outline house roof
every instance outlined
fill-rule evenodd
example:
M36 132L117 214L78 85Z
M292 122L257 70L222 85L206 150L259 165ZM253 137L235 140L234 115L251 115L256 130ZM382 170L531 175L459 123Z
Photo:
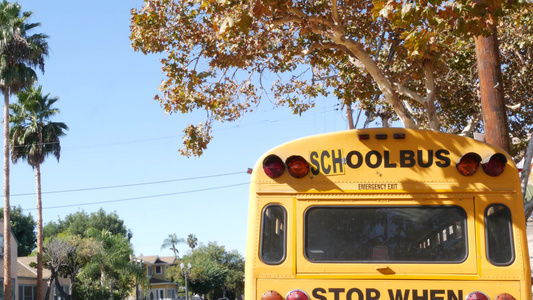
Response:
M175 256L168 256L164 257L160 257L160 260L166 262L164 263L173 264L177 261L177 257Z
M18 268L18 272L17 276L19 277L32 278L37 278L37 269L30 266L31 263L36 263L37 259L37 257L33 256L29 257L17 257ZM50 270L46 269L43 268L43 278L48 278L52 275L51 274Z
M167 280L160 279L153 277L151 277L150 280L150 285L159 285L163 284L172 285L178 285L178 283L175 283L171 281Z
M177 259L177 257L173 256L169 256L161 257L157 255L152 255L154 256L149 256L137 257L136 260L145 263L154 265L155 264L174 264Z

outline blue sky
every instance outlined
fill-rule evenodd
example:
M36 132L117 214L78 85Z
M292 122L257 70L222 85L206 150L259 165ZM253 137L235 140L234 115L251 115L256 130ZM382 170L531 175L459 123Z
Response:
M62 151L60 163L50 156L42 167L43 205L44 223L55 221L77 211L94 212L101 208L108 212L116 212L133 234L132 242L135 254L168 256L173 254L170 250L160 250L163 240L172 232L185 239L190 232L196 235L200 243L216 242L228 249L245 253L249 181L248 168L252 168L259 156L276 145L297 138L309 135L347 129L347 124L342 112L336 110L338 101L332 98L319 100L316 108L300 117L292 115L288 108L273 109L268 99L264 99L257 111L233 123L215 123L213 132L214 140L201 158L186 158L179 155L183 127L190 123L197 124L205 119L205 112L197 112L187 115L167 115L153 98L162 79L161 66L156 55L146 56L130 48L129 31L130 9L142 5L140 0L95 1L37 0L20 0L21 9L34 12L31 22L41 22L41 27L37 31L49 35L50 57L46 60L45 73L40 75L38 84L43 85L43 92L60 97L56 105L62 112L53 120L67 123L70 129L67 136L61 140ZM36 218L35 201L35 181L33 171L25 161L11 167L11 205L19 206ZM188 253L186 243L178 247L180 254Z

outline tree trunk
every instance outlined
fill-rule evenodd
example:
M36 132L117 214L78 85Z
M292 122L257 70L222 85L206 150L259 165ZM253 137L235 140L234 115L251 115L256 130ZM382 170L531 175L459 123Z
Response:
M36 190L37 196L37 284L36 299L42 299L42 286L43 264L43 231L42 210L41 187L41 177L40 164L35 165ZM42 142L40 141L40 142L42 146Z
M58 272L54 272L56 273L52 273L52 275L54 279L56 287L58 291L64 299L68 300L72 299L71 294L72 288L70 288L70 292L67 294L63 289L63 288L60 283L58 276ZM72 280L71 282L71 287L72 285Z
M4 87L4 130L4 207L4 253L3 257L4 263L4 299L12 299L11 272L11 243L10 236L11 238L10 215L10 167L9 148L10 144L9 131L9 92L7 87Z
M475 38L475 43L480 86L481 101L484 123L485 139L487 143L500 147L507 152L510 152L509 130L508 125L503 90L503 84L499 54L497 34L497 29L494 21L492 28L492 35L487 37L479 36Z
M44 300L45 299L46 300L50 299L50 294L52 289L54 285L54 280L52 276L51 276L49 280L47 290L45 296ZM53 272L53 270L50 271Z
M355 129L353 119L353 113L352 109L351 104L347 104L347 117L348 121L349 129Z

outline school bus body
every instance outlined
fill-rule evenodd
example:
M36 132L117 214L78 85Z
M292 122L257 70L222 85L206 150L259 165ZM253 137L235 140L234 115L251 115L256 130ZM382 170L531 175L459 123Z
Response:
M245 300L295 300L304 293L310 300L452 300L484 299L470 293L479 291L490 300L531 299L531 276L524 214L518 172L510 157L500 149L475 140L438 132L392 128L356 130L314 136L296 140L274 148L259 159L253 170L250 191L248 238L246 257ZM504 154L506 161L505 168L500 176L489 176L481 170L467 176L460 175L456 164L465 154L474 152L483 158ZM296 156L305 158L309 162L310 172L302 178L294 178L286 172L276 178L269 178L263 170L265 160L274 154L283 160ZM269 225L267 218L274 218L276 222ZM288 293L295 290L300 292L289 297ZM501 240L495 234L506 234Z

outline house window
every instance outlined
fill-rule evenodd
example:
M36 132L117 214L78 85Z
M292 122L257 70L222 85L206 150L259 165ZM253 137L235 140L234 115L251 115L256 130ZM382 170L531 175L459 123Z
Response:
M57 286L54 285L54 300L65 300L65 298L63 298L57 287ZM64 292L68 294L69 292L69 286L67 285L62 285L62 288Z
M162 266L155 266L155 274L162 274Z
M34 285L19 285L19 300L34 300L35 298L36 290L36 286Z
M148 265L148 276L152 276L152 266L150 265Z
M3 234L0 234L0 258L3 258L4 254L4 238ZM2 293L2 297L3 299L3 295Z
M177 298L177 294L175 289L168 289L167 292L168 298Z
M4 285L3 278L0 278L0 286L1 287L0 290L0 300L4 300L4 292L3 288ZM16 286L15 283L15 279L13 279L12 278L11 283L12 288L14 288ZM15 300L15 291L12 291L12 300Z
M153 300L151 299L157 300L161 299L165 299L165 295L164 297L165 290L163 289L152 289L149 294L147 298L148 299Z

